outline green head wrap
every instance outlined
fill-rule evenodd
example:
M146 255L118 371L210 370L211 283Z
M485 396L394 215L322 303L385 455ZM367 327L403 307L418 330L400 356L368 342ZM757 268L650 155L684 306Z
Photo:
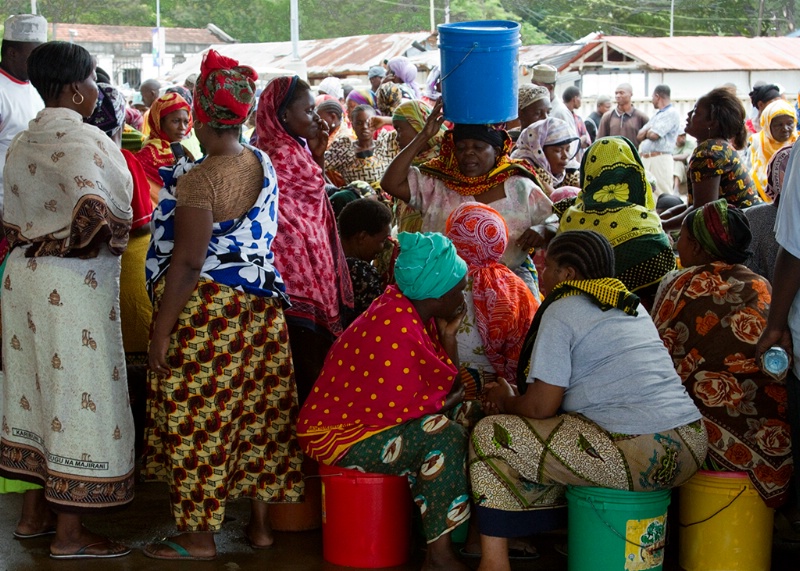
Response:
M739 209L729 206L726 199L720 199L706 204L690 213L687 217L687 223L689 232L702 247L707 252L717 259L731 264L744 263L752 253L747 249L751 242L752 236L747 218Z
M457 255L456 250L451 241L440 233L409 233L403 232L398 235L400 253L395 264L395 277L397 284L404 295L413 300L439 298L456 286L467 273L467 264Z

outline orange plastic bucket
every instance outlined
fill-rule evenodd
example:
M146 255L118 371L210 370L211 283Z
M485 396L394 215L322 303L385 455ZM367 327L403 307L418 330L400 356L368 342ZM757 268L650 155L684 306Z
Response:
M326 561L337 565L362 568L377 568L403 565L408 561L411 538L411 515L412 503L407 477L367 473L335 466L320 465L319 469L322 482L322 518L323 556Z

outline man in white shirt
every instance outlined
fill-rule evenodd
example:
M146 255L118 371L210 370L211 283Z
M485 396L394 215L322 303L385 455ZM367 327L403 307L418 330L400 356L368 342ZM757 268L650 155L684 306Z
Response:
M552 117L558 117L568 122L568 116L571 116L571 112L567 110L562 101L555 94L555 88L558 72L555 67L547 64L538 64L532 67L532 76L531 83L540 86L547 88L550 94L551 110L548 115Z
M24 14L9 17L5 20L2 44L0 48L0 215L1 218L4 193L2 177L6 154L11 142L16 135L27 128L29 123L44 106L42 99L28 80L27 60L32 50L47 40L47 23L43 16Z
M652 97L652 103L657 112L638 132L636 138L640 144L639 151L644 166L656 179L656 195L673 193L674 189L673 177L674 165L672 154L677 137L681 129L681 116L671 102L671 92L668 85L656 85Z

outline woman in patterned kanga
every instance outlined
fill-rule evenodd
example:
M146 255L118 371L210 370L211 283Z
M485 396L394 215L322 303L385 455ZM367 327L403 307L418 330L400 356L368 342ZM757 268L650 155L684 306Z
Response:
M466 390L459 377L456 332L465 312L466 265L448 239L437 233L402 233L398 235L401 251L395 266L396 286L389 286L373 304L347 328L330 349L322 371L300 413L297 432L305 453L322 463L369 472L407 476L428 544L423 570L468 571L452 551L450 533L469 518L470 505L465 467L468 433L464 424L478 409L476 401L463 402Z
M761 370L756 360L756 344L766 324L770 308L772 289L768 281L741 264L748 258L751 233L744 214L720 199L695 210L685 218L678 244L678 251L685 269L667 276L661 286L652 314L655 323L680 377L703 416L709 439L709 452L705 468L716 471L746 472L755 488L768 506L777 508L788 500L792 469L791 440L787 404L788 395L785 379L771 377Z
M591 231L571 231L556 236L549 244L542 284L548 295L536 314L521 354L517 378L519 392L503 379L487 392L487 412L498 412L479 421L471 437L469 469L481 536L482 569L508 569L507 538L530 535L555 519L553 508L563 508L565 485L590 486L633 491L666 490L686 482L704 461L707 444L700 413L684 390L650 318L633 295L614 277L614 252L605 237Z
M269 548L273 542L268 516L268 503L302 502L304 487L301 471L302 458L295 436L297 397L283 306L286 300L283 281L273 262L272 245L278 228L278 190L275 172L269 158L259 150L239 143L239 131L253 104L256 71L210 50L203 60L195 91L196 133L208 154L198 165L183 159L176 164L164 187L153 219L155 227L146 266L148 283L155 307L149 356L150 374L144 476L167 482L179 535L145 546L145 556L170 560L209 560L217 556L214 535L224 522L226 502L243 496L251 500L250 520L243 533L253 549Z
M119 315L120 257L128 243L133 185L125 159L115 144L99 129L82 121L93 113L98 96L92 56L76 44L50 41L33 50L28 61L31 81L42 97L46 106L10 146L5 167L5 229L11 249L4 274L2 304L5 377L2 387L2 431L0 435L0 474L20 485L20 480L45 487L25 492L22 518L14 535L22 539L56 533L49 550L53 559L103 558L123 556L131 550L81 527L81 515L128 504L134 497L134 427L129 405L125 364ZM53 529L54 518L50 508L57 512L57 527Z

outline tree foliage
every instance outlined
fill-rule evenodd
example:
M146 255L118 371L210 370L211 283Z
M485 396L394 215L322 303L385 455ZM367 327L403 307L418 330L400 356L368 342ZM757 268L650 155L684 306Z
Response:
M521 22L523 43L568 42L596 31L619 35L656 36L669 35L671 0L638 0L632 3L622 3L617 0L549 0L542 2L531 0L434 0L436 24L444 22L445 6L449 6L451 22L481 19L509 19ZM429 0L299 0L301 40L353 35L430 30ZM783 35L795 29L799 0L674 0L674 35ZM249 42L284 41L290 38L290 0L241 0L235 1L183 0L161 0L161 20L163 26L200 27L212 22L238 40ZM122 25L154 26L156 21L156 0L38 0L38 10L51 22ZM5 15L30 11L30 0L1 0Z

